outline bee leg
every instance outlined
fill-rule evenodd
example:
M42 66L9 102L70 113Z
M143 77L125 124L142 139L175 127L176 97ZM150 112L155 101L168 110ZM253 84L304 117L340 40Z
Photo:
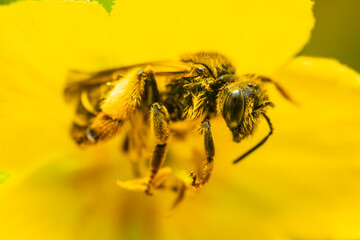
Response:
M151 195L152 182L162 165L164 161L166 154L167 146L167 142L169 135L169 130L168 125L169 121L169 117L167 109L162 105L158 103L154 103L151 107L150 116L152 134L153 134L156 145L150 158L150 174L146 190L145 191L146 194Z
M140 163L143 157L142 154L143 150L146 146L146 137L144 141L144 129L138 127L145 125L148 119L147 113L146 116L140 115L135 113L130 120L132 128L126 135L123 146L123 151L127 153L131 162L131 166L133 171L133 175L137 178L141 175L140 167ZM154 102L157 102L159 97L159 91L158 91L154 73L150 66L147 66L139 71L138 72L135 81L139 81L143 82L144 87L141 93L141 105L150 108Z
M122 151L126 153L129 158L131 166L133 176L135 177L133 178L138 178L141 176L140 165L140 160L141 158L136 152L137 149L134 149L134 147L131 141L131 134L133 134L129 131L125 136L124 142L122 144Z
M142 104L147 105L145 106L151 107L153 103L158 102L159 100L159 93L156 82L155 78L154 73L150 66L148 66L143 69L144 70L140 70L139 75L144 81L144 93L142 97Z
M201 123L201 124L199 129L200 133L204 135L204 144L206 155L206 159L203 161L202 166L202 173L201 180L197 182L197 177L195 173L193 171L190 175L193 179L192 185L196 188L198 188L205 184L209 179L211 175L213 168L214 162L213 164L213 159L215 152L214 142L213 139L212 135L210 121L206 120Z

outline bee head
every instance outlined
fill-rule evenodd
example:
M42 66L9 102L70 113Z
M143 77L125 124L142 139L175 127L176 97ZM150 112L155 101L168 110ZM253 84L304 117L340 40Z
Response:
M271 105L266 94L262 91L256 81L252 80L246 81L243 80L230 83L221 90L217 98L217 105L218 113L221 113L228 127L232 131L233 137L233 141L239 142L246 137L252 134L256 126L260 116L265 110L265 106Z

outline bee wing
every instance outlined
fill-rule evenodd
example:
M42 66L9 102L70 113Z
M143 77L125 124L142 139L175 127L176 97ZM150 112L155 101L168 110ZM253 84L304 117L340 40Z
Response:
M115 69L110 69L102 71L96 72L84 72L76 70L69 70L67 76L65 91L65 96L67 99L71 97L80 93L81 91L92 88L111 82L115 81L120 80L123 75L128 71L128 68L117 68Z
M77 98L78 102L72 129L72 136L78 144L85 145L90 144L112 137L118 130L121 126L123 122L127 118L126 113L135 109L131 107L135 104L128 104L120 108L120 112L113 108L116 104L110 104L105 107L108 110L105 114L103 102L116 87L120 88L124 87L122 83L127 84L132 81L137 77L136 73L149 65L155 76L174 76L178 74L183 74L187 72L185 66L176 65L166 62L164 63L159 63L143 64L127 67L111 69L93 73L89 73L73 70L68 72L67 85L65 89L65 96L67 100ZM120 117L121 112L125 113ZM116 114L112 114L115 110Z
M155 62L153 63L147 63L124 67L105 70L103 71L89 73L76 70L69 70L67 76L67 80L65 89L64 93L66 99L70 99L74 96L78 95L82 91L88 89L94 88L104 84L110 83L116 81L120 81L122 78L129 70L138 68L139 70L144 68L147 66L151 66L154 72L155 76L171 76L179 74L183 74L187 72L188 67L185 63L179 62Z

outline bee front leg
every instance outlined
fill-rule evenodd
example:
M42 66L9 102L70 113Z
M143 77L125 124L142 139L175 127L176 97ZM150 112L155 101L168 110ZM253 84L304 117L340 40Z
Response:
M169 115L167 110L164 106L159 103L152 104L150 113L151 129L156 145L154 150L150 159L150 174L149 179L145 193L151 195L152 182L162 165L164 161L166 154L167 146L167 142L169 135L169 130L168 126L169 120Z
M213 159L215 152L214 142L213 139L212 135L210 121L206 120L201 123L200 128L200 133L204 135L204 144L206 155L206 159L203 161L202 166L202 173L201 180L197 182L197 177L195 173L193 172L192 171L191 176L193 179L192 185L196 188L198 188L205 184L209 179L211 175L213 168Z

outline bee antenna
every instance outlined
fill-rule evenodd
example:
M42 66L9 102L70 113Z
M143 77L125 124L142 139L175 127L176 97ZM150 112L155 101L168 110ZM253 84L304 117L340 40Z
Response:
M267 77L261 76L259 77L262 82L269 82L275 85L276 88L281 94L284 98L296 105L298 105L298 104L290 95L280 84L273 80Z
M268 116L263 113L262 114L266 120L270 129L270 132L256 145L245 153L235 160L234 159L233 164L235 164L242 160L243 159L254 151L265 143L270 136L273 132L273 127Z

